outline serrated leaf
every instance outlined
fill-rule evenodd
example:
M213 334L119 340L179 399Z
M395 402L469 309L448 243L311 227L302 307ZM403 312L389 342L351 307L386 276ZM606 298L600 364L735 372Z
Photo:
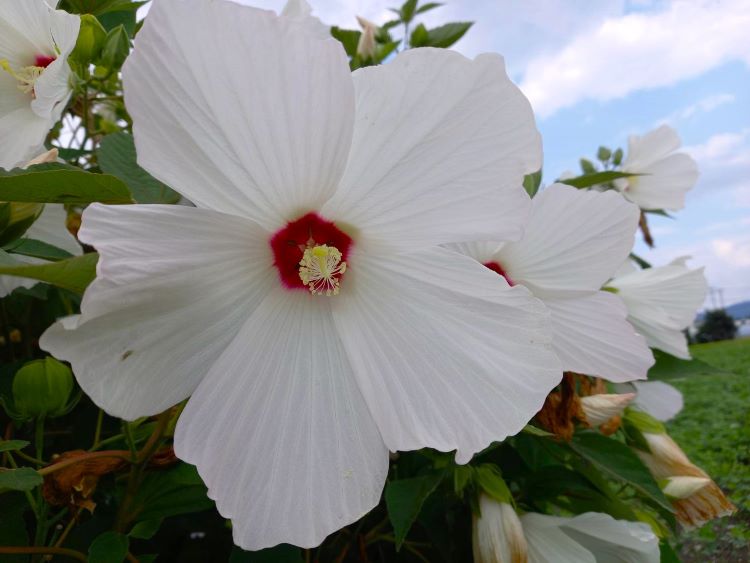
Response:
M30 444L30 442L22 440L9 440L7 441L0 441L0 452L21 450Z
M88 558L89 563L121 563L127 556L129 545L128 537L123 534L112 531L107 531L95 538L89 547Z
M662 492L658 485L649 471L634 452L626 445L612 438L607 437L597 432L586 431L576 433L570 443L571 448L611 477L630 485L640 493L656 502L659 506L669 512L673 512L673 508Z
M42 484L43 479L38 472L31 468L24 467L16 469L8 469L0 468L0 490L6 489L7 490L26 491L31 490Z
M421 476L389 482L385 489L385 497L389 518L393 527L396 547L399 550L409 530L418 516L423 504L441 482L443 478L443 473L433 473Z
M4 250L12 254L15 254L43 259L49 261L57 261L69 258L73 256L70 252L59 248L46 242L34 239L25 238L21 238L5 246Z
M562 183L570 185L577 188L586 188L601 184L607 183L617 179L638 176L636 174L614 171L604 171L602 172L594 172L573 178L562 180L558 180Z
M96 276L96 264L98 260L98 254L93 253L45 264L28 264L19 262L11 258L9 254L0 250L0 274L30 278L81 294Z
M8 171L0 169L0 201L47 203L84 204L95 202L114 204L134 203L132 197L126 185L119 179L111 175L90 173L69 165L57 163L45 163L27 168Z
M147 204L154 203L176 203L180 198L179 194L152 176L148 172L138 165L133 137L125 132L120 132L103 137L97 152L98 163L103 172L113 175L123 181L128 187L133 197L137 203Z

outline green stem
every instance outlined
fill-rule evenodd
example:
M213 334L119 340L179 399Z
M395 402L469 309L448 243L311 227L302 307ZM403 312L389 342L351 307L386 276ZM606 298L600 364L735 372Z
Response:
M15 357L10 332L9 318L8 317L4 299L0 299L0 321L2 324L3 336L5 340L5 344L7 360L10 364L15 361Z
M90 450L95 450L99 444L101 435L103 421L104 411L101 409L99 409L92 446L91 446Z

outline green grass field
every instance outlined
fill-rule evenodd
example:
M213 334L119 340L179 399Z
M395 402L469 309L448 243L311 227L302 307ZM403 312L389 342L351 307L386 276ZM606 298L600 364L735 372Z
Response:
M692 376L688 378L669 381L684 394L685 409L667 425L670 433L694 462L708 472L724 490L739 510L735 515L706 525L702 529L683 534L680 553L685 562L711 562L744 563L750 561L750 337L737 340L695 345L690 348L693 356L728 372L721 375Z

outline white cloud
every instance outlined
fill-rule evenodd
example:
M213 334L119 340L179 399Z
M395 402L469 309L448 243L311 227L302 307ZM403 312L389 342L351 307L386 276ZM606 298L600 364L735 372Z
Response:
M750 66L750 3L746 0L675 0L661 12L642 12L607 18L590 32L579 34L557 53L536 57L529 64L521 86L540 116L545 117L585 99L608 100L623 97L633 91L670 85L684 79L694 77L730 60L741 60Z
M697 161L701 174L695 193L696 196L712 194L719 190L726 190L731 191L738 204L744 206L748 205L750 186L750 127L736 132L722 132L709 137L704 143L683 147L683 151L688 153Z
M750 237L741 237L736 239L727 238L715 239L711 241L711 246L715 255L731 267L736 267L745 268L750 267Z
M704 113L708 113L724 105L733 103L736 98L733 94L725 93L723 94L717 94L703 98L695 103L680 109L657 121L654 126L657 126L665 123L672 124L677 122L686 120L698 114Z

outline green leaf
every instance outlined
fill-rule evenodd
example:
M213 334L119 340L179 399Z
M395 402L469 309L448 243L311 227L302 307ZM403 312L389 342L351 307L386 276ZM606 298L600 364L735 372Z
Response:
M582 157L579 162L582 170L585 174L593 174L597 172L595 165L589 160Z
M434 2L430 2L421 6L417 9L415 13L417 14L421 14L439 7L443 5L442 3Z
M641 268L645 269L652 268L651 264L641 257L631 252L629 256L631 260L632 260L638 264Z
M626 445L612 438L607 437L597 432L586 431L576 433L570 443L570 447L579 454L611 477L630 485L643 495L653 500L662 508L669 512L673 512L672 506L666 498L651 474L635 453Z
M615 150L613 154L612 161L615 166L619 166L621 164L623 157L623 149L619 148Z
M524 177L523 185L529 196L533 198L539 190L541 184L542 176L542 170L540 169L539 171L529 174Z
M662 540L659 545L660 549L660 563L680 563L681 560L677 554L667 540Z
M399 11L401 18L404 23L409 23L412 19L414 15L418 0L406 0Z
M129 545L129 541L128 537L120 533L112 531L108 531L98 536L90 545L88 555L88 559L89 563L121 563L127 556Z
M448 48L460 40L473 24L473 22L453 22L428 30L428 42L424 45L438 48Z
M15 451L20 450L28 446L30 442L22 440L10 440L8 441L0 441L0 452L9 451Z
M341 42L344 47L345 51L349 57L353 57L356 55L358 43L361 35L361 32L357 30L352 30L344 29L334 26L332 26L330 32L333 37Z
M157 520L172 516L206 510L214 507L213 501L207 497L207 491L194 466L183 463L167 471L149 473L134 498L132 511L137 521Z
M388 514L394 530L396 549L399 550L409 530L418 516L423 504L441 482L444 474L440 473L433 473L417 477L389 482L385 489L385 497Z
M135 524L128 534L129 538L142 539L146 540L152 538L158 531L162 524L163 519L154 519L152 520L144 520Z
M130 52L130 37L124 25L120 24L109 31L103 47L100 62L104 66L110 69L119 69L122 65Z
M579 188L587 188L595 185L607 183L617 179L636 176L636 174L627 173L615 171L605 171L603 172L598 172L588 173L582 176L563 180L558 180L562 183L570 185Z
M655 364L649 369L648 376L648 380L669 380L701 375L727 375L729 372L711 365L701 360L695 358L688 360L677 358L663 351L654 349L653 352L655 360Z
M32 468L24 467L16 469L8 469L0 468L0 490L4 489L22 491L26 491L31 490L42 484L43 480L42 476Z
M410 37L410 45L413 47L422 47L428 45L429 39L429 34L425 26L420 23L413 31Z
M474 480L474 468L469 465L456 465L454 468L454 490L457 495L462 495L465 488Z
M85 204L93 202L116 204L133 203L133 199L125 184L114 176L90 173L69 165L57 163L46 163L23 169L16 169L9 171L0 170L0 201L49 203Z
M498 467L492 464L484 464L476 469L475 473L476 479L479 485L484 492L499 502L510 503L512 499L511 493L506 484Z
M6 253L0 250L0 274L30 278L63 288L78 293L83 292L96 275L96 265L99 254L91 253L47 264L26 264L14 260Z
M159 181L138 165L133 137L124 132L104 136L97 152L98 162L102 171L118 178L127 185L137 203L175 203L181 198L178 193Z
M245 551L238 547L234 547L229 558L229 563L303 563L302 551L298 547L285 544L282 544L274 547L252 552Z
M25 238L21 238L5 246L3 250L10 253L15 254L43 259L49 261L57 261L69 258L73 256L70 252L59 248L40 240Z

